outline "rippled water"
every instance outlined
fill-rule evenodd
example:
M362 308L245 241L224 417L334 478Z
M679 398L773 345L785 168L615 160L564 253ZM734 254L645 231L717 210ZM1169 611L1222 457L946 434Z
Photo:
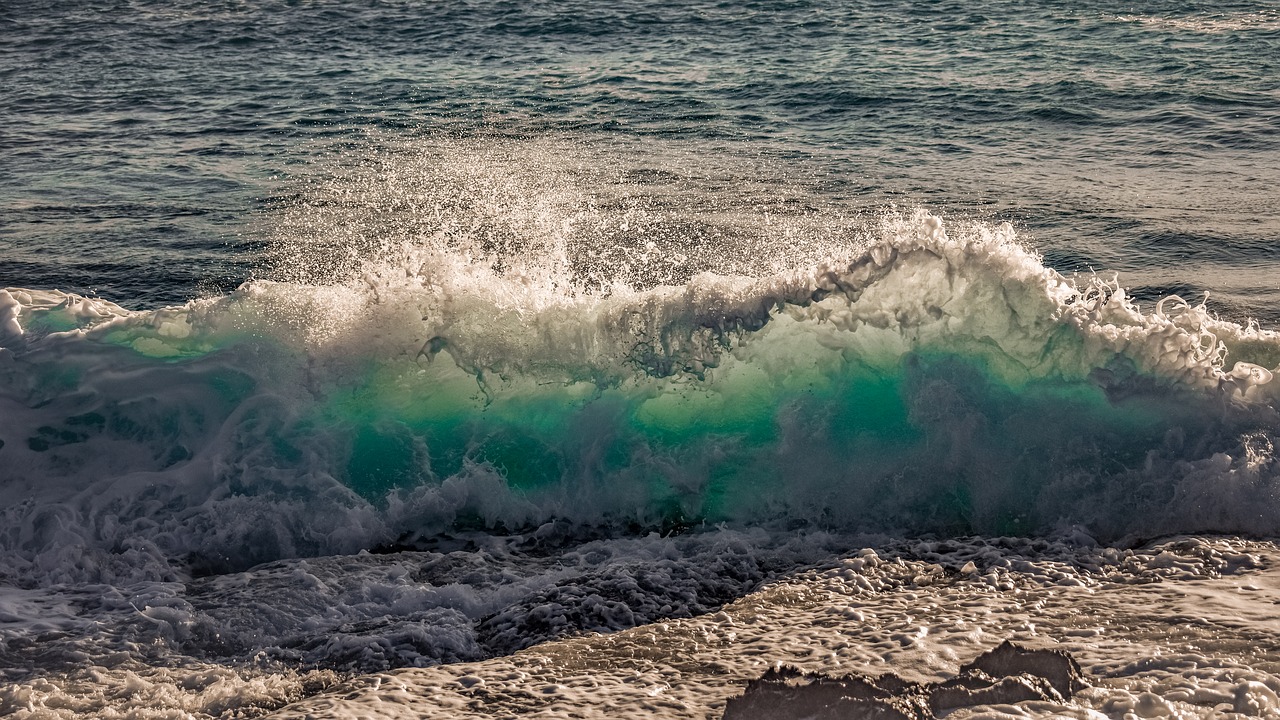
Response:
M343 167L366 165L384 142L432 143L444 137L501 137L514 146L551 137L582 152L569 160L602 169L580 188L590 197L623 190L661 204L691 195L721 203L753 203L746 179L787 190L803 208L852 213L896 203L1014 221L1028 232L1051 266L1062 271L1115 271L1141 297L1212 291L1216 308L1234 318L1280 319L1275 245L1280 226L1275 200L1280 165L1280 12L1255 3L1186 3L1154 13L1091 2L984 2L530 3L394 2L54 3L19 0L0 7L0 167L0 274L6 284L94 293L130 307L151 307L229 289L263 266L259 250L276 239L275 212ZM664 172L680 192L652 194L643 183ZM566 160L559 154L519 158L525 172Z
M18 717L491 717L496 713L608 718L719 717L730 697L778 662L829 675L894 672L919 682L945 679L1004 639L1072 652L1089 687L1015 706L970 702L947 717L1276 717L1280 707L1274 608L1280 597L1280 208L1280 10L1257 2L1132 8L1088 2L335 2L6 2L0 5L0 712Z

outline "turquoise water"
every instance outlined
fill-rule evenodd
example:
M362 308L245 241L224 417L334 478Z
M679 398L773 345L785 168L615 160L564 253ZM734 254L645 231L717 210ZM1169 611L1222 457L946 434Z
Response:
M1075 523L1104 538L1181 530L1272 531L1271 500L1258 512L1241 497L1269 497L1275 404L1277 292L1280 14L1248 3L1141 12L1079 3L676 3L469 4L319 3L65 5L24 1L0 11L4 34L0 196L6 411L0 451L13 521L33 530L7 544L32 558L59 545L36 529L50 506L69 511L76 541L111 548L133 533L167 532L163 556L216 556L235 566L285 555L349 551L470 526L515 533L558 519L589 526L640 528L772 523L911 533L1043 532ZM257 518L286 517L265 549L241 549ZM174 528L194 513L203 522L193 536ZM205 513L225 500L250 509ZM1226 486L1223 473L1262 478Z
M518 256L446 235L368 254L346 282L331 285L254 281L227 295L152 311L134 311L64 293L11 289L1 296L16 333L6 338L4 448L8 488L26 501L9 507L16 575L35 581L69 545L111 555L130 538L148 538L162 556L202 572L228 571L275 559L418 543L459 531L518 535L561 522L587 533L667 531L721 526L901 534L1046 534L1072 528L1108 542L1172 532L1274 533L1277 405L1272 368L1280 365L1280 341L1273 332L1216 318L1206 307L1171 298L1144 309L1113 283L1069 279L1042 265L1011 228L973 221L951 223L921 211L882 219L879 236L835 244L823 264L763 277L698 274L682 286L575 288L576 267L552 243Z
M941 668L999 631L1075 641L1088 672L1112 673L1087 706L1107 712L1265 710L1276 686L1257 625L1223 626L1216 617L1268 617L1239 594L1274 553L1240 539L1280 534L1280 209L1280 11L1259 2L1120 7L1092 2L393 2L11 2L0 4L0 679L0 715L257 717L367 672L486 660L540 645L550 689L579 657L630 654L584 696L529 699L592 718L603 680L639 692L640 663L757 676L731 664L783 660L834 673L855 634L896 673ZM1159 579L1162 616L1099 615L1095 589ZM643 652L599 634L697 615L699 637L682 646L656 624ZM368 681L424 703L446 696L408 674ZM789 639L763 655L755 617L773 617ZM744 654L672 657L717 635ZM811 616L825 633L795 641L792 619ZM457 693L489 692L478 678L459 678ZM1174 682L1145 664L1164 651ZM1180 633L1190 616L1213 642ZM693 677L672 669L667 690Z

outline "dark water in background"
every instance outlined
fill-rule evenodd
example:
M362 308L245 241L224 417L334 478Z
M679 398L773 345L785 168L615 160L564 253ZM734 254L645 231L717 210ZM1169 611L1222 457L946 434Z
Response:
M803 206L871 212L891 202L1015 222L1059 271L1114 270L1141 297L1213 291L1211 306L1228 317L1280 321L1280 10L1265 3L1182 3L1148 7L1089 2L632 2L66 2L9 0L0 14L0 284L95 294L133 308L154 307L232 288L259 268L262 247L273 239L272 214L294 202L299 184L364 161L380 142L494 136L513 146L545 138L593 147L592 160L643 195L645 177L668 172L684 179L684 193L745 203L772 184L800 197ZM720 166L727 157L747 162L704 173L698 163Z

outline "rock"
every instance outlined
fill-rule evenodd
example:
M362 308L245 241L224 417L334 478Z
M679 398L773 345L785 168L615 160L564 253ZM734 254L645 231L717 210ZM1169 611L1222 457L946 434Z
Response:
M1085 685L1079 664L1063 651L1026 649L1006 641L962 667L957 677L938 683L911 683L891 673L874 677L858 674L831 676L810 673L788 666L780 666L749 682L741 695L728 699L723 720L928 720L958 708L1029 701L1066 702Z
M1069 654L1058 650L1033 650L1018 646L1006 640L995 648L981 655L971 663L961 668L961 673L971 670L979 670L994 678L1000 678L1026 674L1034 675L1047 680L1062 698L1069 698L1076 692L1085 687L1080 666Z
M723 716L725 720L774 720L788 718L812 720L844 720L850 718L861 720L928 720L929 711L922 695L890 691L877 684L878 679L859 675L833 677L809 674L791 667L781 667L769 670L759 679L750 681L742 695L729 699ZM894 687L919 688L916 684L906 683L895 676L887 676L893 679L886 683Z
M1065 700L1044 677L1023 673L995 680L987 676L988 682L976 687L967 687L963 685L948 685L951 681L935 686L929 694L929 706L936 716L957 708L999 704L1011 704L1026 701L1048 701L1061 703Z

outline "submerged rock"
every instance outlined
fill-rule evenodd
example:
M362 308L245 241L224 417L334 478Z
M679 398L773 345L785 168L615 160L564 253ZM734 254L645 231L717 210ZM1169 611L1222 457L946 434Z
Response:
M920 686L902 681L895 676L872 677L857 675L833 677L807 673L788 666L768 670L761 678L749 682L743 695L729 700L723 717L727 720L740 720L802 718L817 720L833 720L847 718L874 720L922 720L929 715L924 696L914 691Z
M891 673L878 676L855 674L832 676L810 673L786 666L771 669L759 678L748 683L742 695L728 699L723 720L928 720L958 708L1029 701L1065 702L1085 686L1080 667L1072 657L1063 651L1027 649L1006 641L962 667L956 677L941 682L922 684L907 681Z
M971 663L961 668L961 674L976 670L995 678L1029 675L1044 679L1065 700L1086 686L1081 668L1074 658L1064 651L1027 649L1006 640L995 648L979 656Z

